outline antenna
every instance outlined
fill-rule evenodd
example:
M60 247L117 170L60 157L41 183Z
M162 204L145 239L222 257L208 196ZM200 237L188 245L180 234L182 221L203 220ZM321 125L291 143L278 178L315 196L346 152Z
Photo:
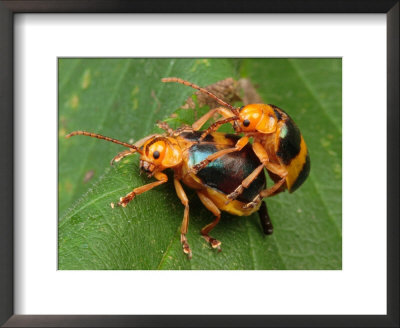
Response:
M234 107L221 99L214 94L204 88L201 87L195 84L185 80L175 77L170 77L166 78L162 78L161 81L166 83L170 82L174 82L182 84L193 88L199 90L199 91L208 95L212 98L216 100L217 102L223 106L227 107L236 115L240 114L239 113L238 108Z
M74 131L65 136L67 138L78 135L82 135L104 140L108 141L121 145L125 147L130 148L135 150L141 154L143 154L142 150L141 150L137 147L128 143L123 142L115 139L98 134L84 131Z

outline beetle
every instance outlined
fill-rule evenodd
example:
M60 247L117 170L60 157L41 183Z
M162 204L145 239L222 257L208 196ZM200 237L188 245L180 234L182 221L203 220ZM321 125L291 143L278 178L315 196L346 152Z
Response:
M167 182L169 177L162 171L169 168L174 171L174 184L177 195L185 207L181 230L181 242L184 252L190 260L192 253L186 235L188 230L189 216L189 201L180 181L195 191L205 207L214 214L215 218L212 222L201 229L201 234L213 249L220 249L221 242L209 236L210 231L218 224L221 214L221 210L239 216L248 216L257 211L265 234L270 234L274 231L265 202L260 200L253 208L242 208L245 204L254 199L266 186L265 174L256 177L244 192L231 202L226 196L234 191L244 178L253 172L260 164L250 145L245 146L239 151L230 153L220 157L194 174L191 169L212 154L224 149L232 148L239 141L239 136L216 132L212 132L199 141L203 133L186 126L173 131L166 122L159 122L159 127L165 130L165 134L154 134L139 141L134 145L98 134L84 131L75 131L68 134L67 138L78 135L82 135L105 140L130 148L118 154L112 159L111 164L135 153L140 153L140 170L150 177L154 177L157 181L135 188L121 199L117 204L111 203L111 207L119 206L126 207L130 201L138 195Z
M211 155L192 168L193 173L199 170L218 158L230 152L239 151L249 143L250 138L253 138L252 149L262 163L231 193L226 197L232 200L238 197L262 171L265 167L275 184L267 189L262 191L252 201L245 205L245 208L255 206L260 199L275 195L285 190L293 192L303 184L310 172L310 156L304 139L299 129L291 117L283 109L271 104L250 104L237 108L227 103L208 90L190 82L176 77L163 78L161 82L174 82L186 85L198 90L214 99L222 106L212 109L196 121L191 127L195 130L199 130L216 112L224 117L212 124L200 137L200 141L213 131L217 130L221 125L230 122L237 133L245 133L231 149L224 149Z

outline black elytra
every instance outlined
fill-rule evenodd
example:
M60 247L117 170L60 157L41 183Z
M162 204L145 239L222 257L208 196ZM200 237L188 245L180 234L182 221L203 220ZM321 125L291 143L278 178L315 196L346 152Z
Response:
M231 153L223 156L212 162L198 172L197 175L205 185L221 192L225 194L229 194L235 190L238 185L252 172L260 165L260 161L254 153L250 144L248 144L240 151ZM208 156L222 149L229 148L241 138L234 135L224 134L226 144L212 144L202 143L194 145L189 149L189 167L198 164ZM252 201L258 195L260 191L266 188L266 180L264 174L260 174L241 195L238 196L237 200L247 203Z

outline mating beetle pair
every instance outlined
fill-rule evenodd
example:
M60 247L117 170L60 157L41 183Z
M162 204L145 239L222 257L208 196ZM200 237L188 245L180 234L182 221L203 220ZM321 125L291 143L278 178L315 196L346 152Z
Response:
M212 109L190 127L183 127L173 131L165 122L159 123L159 127L165 130L164 135L156 134L142 139L134 145L97 134L81 131L72 132L66 136L84 135L106 140L125 146L130 149L120 153L113 158L112 163L137 152L140 154L140 169L158 180L134 189L120 200L116 205L124 207L136 196L168 181L168 177L163 171L170 167L174 172L174 183L177 194L185 208L181 229L181 241L184 252L191 258L192 253L186 237L189 219L189 201L180 182L195 190L204 206L214 214L215 220L200 230L203 236L212 247L220 250L221 242L209 236L210 231L218 224L222 210L235 215L246 216L258 211L263 229L266 234L271 234L273 230L266 205L262 198L274 195L286 189L293 191L303 183L307 176L310 168L308 152L304 141L297 127L286 113L273 105L248 105L238 109L226 103L207 90L191 83L177 78L165 78L163 82L179 82L204 92L219 102L223 107ZM214 132L219 126L232 121L236 132L245 132L245 137ZM216 112L225 118L213 124L205 131L198 131ZM261 173L265 167L275 182L274 186L267 189L265 175ZM254 138L253 144L249 144L249 136Z
M174 172L174 184L177 195L185 207L184 216L181 227L181 242L185 253L191 258L192 253L186 237L189 220L189 202L180 181L196 191L198 196L207 209L211 211L215 217L214 221L207 225L201 230L201 234L210 244L214 248L220 249L220 242L209 236L210 231L218 224L222 210L235 215L246 216L258 211L264 231L268 234L272 233L272 227L265 202L259 201L253 208L243 208L245 204L255 198L266 186L265 176L260 174L245 191L236 200L230 201L226 196L230 193L257 167L259 163L250 146L243 147L240 151L224 155L202 169L196 174L190 172L193 167L204 159L220 150L228 149L234 146L239 137L216 132L207 135L202 142L198 142L202 132L195 131L189 127L176 130L170 129L166 123L162 122L158 125L167 130L166 135L152 135L133 145L100 135L82 131L71 132L67 137L82 135L99 138L119 144L129 148L113 158L112 162L120 160L124 157L138 152L140 156L140 169L150 177L155 177L158 181L136 188L125 196L120 198L117 206L126 206L136 196L168 181L168 176L161 172L170 167Z
M216 130L223 124L233 121L233 127L237 133L244 133L243 137L239 139L233 148L223 150L211 155L196 166L195 169L199 170L215 159L225 154L241 150L249 141L250 136L254 139L252 146L254 152L262 163L255 171L240 184L234 192L228 195L228 199L235 199L251 182L259 174L266 168L270 176L275 182L274 186L261 192L253 201L245 206L254 206L262 198L271 196L288 189L290 193L294 191L307 179L310 169L310 160L307 147L299 129L289 115L275 105L257 104L251 104L237 108L225 102L207 90L187 81L175 77L162 79L163 82L177 82L191 87L209 95L224 107L218 107L209 111L192 125L195 130L200 129L216 112L225 118L211 125L201 137L200 141L209 133Z

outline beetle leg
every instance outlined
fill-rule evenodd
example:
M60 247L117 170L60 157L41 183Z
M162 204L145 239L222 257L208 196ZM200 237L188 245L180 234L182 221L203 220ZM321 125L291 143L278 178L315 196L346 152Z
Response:
M244 209L251 208L253 208L263 199L261 198L265 198L273 196L285 190L285 188L286 188L284 184L286 181L286 176L285 176L271 187L267 189L263 190L250 202L243 206Z
M135 152L130 149L129 149L127 150L126 150L117 154L111 161L110 164L112 165L115 163L113 162L117 162L119 161L125 157L135 153L137 152Z
M244 205L243 208L244 209L250 208L254 208L261 200L262 202L262 198L259 193L252 201Z
M260 218L260 222L264 232L267 235L269 235L273 233L273 226L271 222L267 207L266 202L263 201L258 212Z
M243 209L252 208L253 208L264 198L270 197L275 195L285 190L285 188L282 188L287 178L283 178L277 182L271 187L267 189L261 191L252 201L248 203L243 206Z
M262 171L263 167L264 167L271 172L281 177L282 178L271 187L267 189L262 191L250 202L243 206L244 209L248 208L252 208L256 206L262 198L265 198L276 194L284 190L282 187L286 180L287 172L285 168L278 164L270 163L268 154L262 144L258 142L254 142L252 146L254 152L257 156L262 164L255 169L250 175L246 177L238 187L231 193L227 197L228 199L233 200L237 198L244 190L244 188L248 188L250 185L257 177Z
M258 142L254 142L252 145L253 150L259 159L261 163L263 163L266 169L276 175L277 175L282 178L286 178L287 174L288 174L286 168L280 164L278 164L270 162L269 157L267 152L262 144Z
M216 113L218 113L222 116L226 118L233 117L235 116L231 111L226 108L222 107L219 107L212 109L201 117L194 123L192 124L192 128L196 131L200 130L203 125ZM219 125L215 128L216 130L219 126Z
M157 126L162 129L168 133L168 135L172 135L174 132L174 130L169 126L167 122L161 121L157 121Z
M205 159L192 167L189 173L195 174L210 163L211 162L217 159L222 156L232 152L240 151L249 141L248 137L244 136L238 140L235 146L235 147L224 149L217 152L209 156Z
M263 170L264 168L264 164L260 164L251 174L244 179L241 183L233 192L228 195L227 196L228 199L233 200L237 198L244 190L244 188L248 188L249 186L257 177Z
M189 204L188 199L182 186L178 179L174 176L174 184L176 192L183 205L185 206L184 213L184 215L181 227L181 242L184 253L187 254L188 258L191 259L192 257L192 253L188 243L186 235L188 231L189 217Z
M268 171L282 178L268 189L261 191L259 196L262 198L268 197L276 194L284 190L285 186L284 185L288 173L285 167L279 164L269 162L269 157L267 152L261 143L255 141L252 146L254 152L265 167ZM253 201L245 205L244 208L254 207L257 203L255 198Z
M271 187L267 189L263 190L250 202L243 206L244 209L250 208L254 208L262 198L265 198L273 196L278 194L286 189L286 187L284 183L286 182L286 177L285 175L282 179L277 182Z
M217 121L210 125L210 127L203 132L199 139L200 142L203 141L206 136L212 132L215 131L222 125L235 120L237 118L234 116L226 118Z
M284 177L273 185L273 186L267 189L260 192L260 196L263 198L267 198L268 197L273 196L285 190L284 188L281 188L284 184L286 181L286 177Z
M207 197L207 196L200 192L197 192L198 196L205 207L215 215L215 217L214 221L202 228L201 233L208 243L215 249L215 247L219 251L221 251L220 244L221 246L221 242L213 238L208 235L211 230L217 225L220 219L221 212L211 199Z
M164 183L168 181L168 177L164 173L158 172L157 171L154 176L158 181L147 184L143 186L138 187L134 189L129 193L125 196L120 198L120 201L115 205L119 206L126 207L129 202L136 196L149 190ZM114 203L111 203L111 207L114 208Z

